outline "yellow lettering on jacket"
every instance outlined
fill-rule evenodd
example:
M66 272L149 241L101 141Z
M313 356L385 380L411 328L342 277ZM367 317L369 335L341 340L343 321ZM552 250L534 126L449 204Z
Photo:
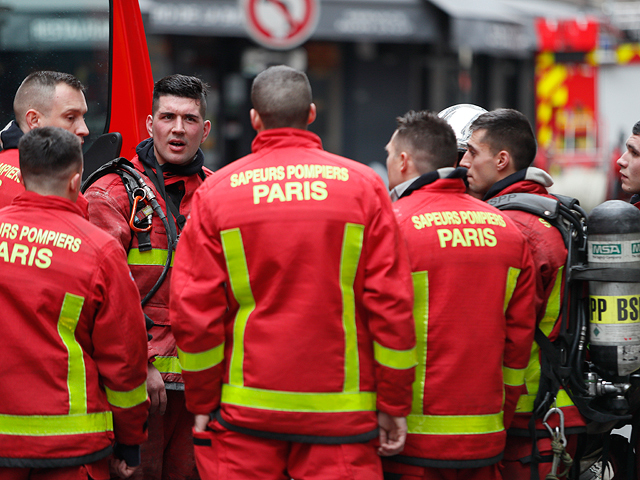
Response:
M413 215L411 218L415 229L420 230L427 227L437 226L460 225L487 225L506 227L506 223L503 216L498 213L479 211L443 211L441 212L429 212Z
M58 232L51 230L44 230L40 228L24 225L20 227L17 225L11 225L9 232L12 236L2 235L6 228L3 223L0 227L0 237L15 239L19 228L19 232L18 240L42 245L53 246L61 249L65 249L75 253L79 250L82 240L62 232Z
M246 185L250 183L254 183L274 181L283 180L285 177L285 171L284 166L258 168L244 171L239 173L235 173L230 176L230 187L236 187L242 185Z
M5 163L0 163L0 175L1 175L16 182L17 183L21 183L18 175L19 171L19 168Z
M436 230L441 248L452 247L494 247L498 244L493 228L486 227L484 228L440 228Z
M46 269L51 265L52 251L48 248L39 248L35 246L29 246L17 243L9 245L7 241L2 241L0 244L0 259L7 263L15 264L16 263L26 266L35 266L42 269Z
M307 201L311 200L320 201L325 200L328 196L327 185L324 181L285 182L284 185L276 182L271 185L261 184L253 186L253 203L257 205L263 202L268 203L272 203L276 201L282 202L301 201Z

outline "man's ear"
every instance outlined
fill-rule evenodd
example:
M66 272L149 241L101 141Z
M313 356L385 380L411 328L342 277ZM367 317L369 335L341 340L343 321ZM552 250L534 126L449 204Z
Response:
M153 117L152 115L148 115L146 121L146 127L148 132L148 136L153 137L153 132L152 128L153 122Z
M400 170L402 173L406 173L409 167L409 163L411 160L410 155L405 151L401 151L399 157L399 164Z
M250 111L250 119L252 127L256 132L260 132L264 130L264 125L261 118L259 114L256 110L252 108Z
M25 120L28 130L32 130L36 128L41 127L42 119L42 114L38 111L34 109L29 109L25 115Z
M505 150L501 150L496 157L496 168L498 172L504 172L513 166L513 162L511 157L509 153Z
M315 104L311 102L310 106L309 113L307 121L307 125L308 125L314 122L317 116L317 108Z
M76 200L80 192L82 181L82 172L77 172L68 180L68 193L71 199L74 201Z

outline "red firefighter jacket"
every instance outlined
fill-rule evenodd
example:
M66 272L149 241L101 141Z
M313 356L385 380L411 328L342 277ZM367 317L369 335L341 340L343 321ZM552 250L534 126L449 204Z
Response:
M130 229L131 204L127 193L120 177L116 174L109 174L99 179L86 190L85 195L89 203L90 221L118 239L126 251L130 268L142 298L150 291L160 276L166 263L168 246L166 230L160 218L154 212L150 234L151 250L141 252L138 248L138 236ZM149 342L148 358L161 373L164 381L182 383L181 369L177 358L175 341L169 322L169 293L172 273L170 268L166 278L158 290L145 306L144 311L156 325L148 332L153 336ZM183 176L164 172L164 180L167 188L178 188L183 195L178 208L181 215L188 217L194 192L204 181L198 174ZM137 154L132 161L133 165L141 174L154 193L163 211L168 217L166 203L151 180L146 177L144 167ZM211 175L211 171L203 167L204 175ZM176 224L178 236L181 232L180 226Z
M171 299L171 317L185 380L187 407L192 413L207 414L219 408L218 420L228 428L253 433L271 432L277 438L336 443L367 440L376 436L376 409L398 417L409 413L415 361L415 336L411 318L412 292L408 261L383 182L369 167L323 151L319 137L310 132L289 127L259 132L253 143L253 153L216 172L196 194L191 216L178 246Z
M465 194L465 186L461 178L446 178L433 181L402 197L392 205L409 250L415 297L414 316L416 327L418 365L413 390L413 404L408 420L409 433L404 451L393 459L403 463L440 468L477 468L500 461L505 446L506 432L514 412L517 399L524 390L524 375L534 334L535 318L534 303L535 279L531 257L524 238L512 222L497 209Z
M537 323L542 332L553 342L558 336L561 326L559 321L564 290L564 270L567 259L567 250L561 234L557 229L543 219L531 213L515 210L503 210L510 217L526 238L536 267L536 313ZM538 392L541 373L539 346L534 341L531 351L531 356L525 377L526 393L520 397L510 432L521 436L529 434L529 425L535 399ZM550 176L542 170L532 167L509 176L497 183L487 194L484 200L495 197L515 193L527 193L551 197L545 188L553 184ZM556 405L564 411L565 429L573 427L584 427L585 421L565 391L561 388L556 399ZM538 419L535 426L539 430L547 430L542 424L542 419ZM575 428L565 433L577 433L582 428Z
M2 266L0 301L2 316L2 347L0 351L3 373L0 389L0 467L57 467L86 464L107 456L114 440L127 445L142 444L146 439L145 425L149 405L146 389L146 332L138 295L134 288L121 247L111 237L82 218L83 213L77 205L63 198L26 192L16 198L11 206L0 210L0 262Z

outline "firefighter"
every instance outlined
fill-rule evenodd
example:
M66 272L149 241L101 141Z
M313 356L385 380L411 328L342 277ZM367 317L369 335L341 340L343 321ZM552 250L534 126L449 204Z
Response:
M525 193L548 196L547 188L553 184L551 177L542 170L531 166L536 154L536 140L528 119L519 111L508 109L500 109L480 115L471 125L471 136L467 143L468 149L460 164L468 169L467 177L470 191L486 200L502 195L514 193ZM567 250L560 232L543 219L531 213L515 210L505 210L525 236L529 245L537 272L537 289L536 312L537 324L544 335L552 341L557 338L561 325L560 318L563 293L564 269L567 259ZM553 456L551 441L547 429L542 425L543 418L535 418L535 425L530 425L539 388L545 380L545 372L541 372L540 347L534 342L531 352L531 358L525 379L527 392L519 399L513 423L509 432L505 454L503 475L505 479L526 479L536 466L532 459L532 431L538 439L536 447L541 457L538 470L541 479L551 472ZM557 407L564 411L564 427L568 442L567 451L572 457L576 451L578 435L585 431L585 421L565 390L560 389L550 400L539 417L544 417L550 408ZM558 426L559 418L554 415L552 426Z
M617 161L617 164L620 168L620 173L622 190L627 193L632 194L631 203L640 209L640 120L632 127L632 133L626 141L626 150Z
M528 247L515 225L498 210L466 194L463 179L467 169L454 167L457 162L456 138L451 127L434 113L411 111L397 119L397 127L386 147L389 184L392 195L399 198L393 205L400 228L408 245L415 297L414 316L416 327L418 361L411 413L408 417L408 435L404 452L383 461L386 479L500 479L498 465L504 450L507 429L512 419L518 397L524 390L524 374L533 338L535 319L534 311L535 277ZM461 291L459 286L469 283L469 278L477 278L472 287Z
M148 480L165 478L169 475L175 480L197 478L191 435L193 416L186 410L183 381L168 313L171 271L164 272L169 252L173 250L189 214L194 193L211 171L204 167L204 155L200 147L207 137L211 127L210 122L205 119L207 86L199 78L177 74L165 77L154 84L152 114L148 116L146 123L150 137L138 145L132 164L152 190L167 218L168 232L159 215L153 214L149 232L133 232L129 222L132 213L131 200L120 176L114 173L102 177L86 190L91 221L116 237L127 252L129 266L143 298L153 289L157 288L144 307L145 314L156 324L150 329L151 338L148 349L149 373L147 384L151 401L149 424L149 441L142 446L142 468L135 474ZM157 282L162 278L165 272L167 277L158 287Z
M197 192L190 218L177 250L170 310L185 382L188 409L196 414L194 432L198 467L202 478L323 479L366 479L382 477L380 455L398 453L404 444L415 362L411 280L406 254L382 180L371 168L322 150L320 138L306 129L317 116L306 74L285 66L273 66L257 76L252 84L250 120L257 133L251 153L220 170Z
M0 141L2 148L0 155L0 208L9 204L16 196L25 190L19 178L18 142L25 133L37 127L54 126L63 128L78 136L82 143L84 137L90 133L83 118L87 111L87 106L84 94L84 87L80 81L70 74L52 71L37 71L27 76L17 90L13 104L15 120L10 122L0 133ZM80 202L85 203L81 195Z
M79 138L64 130L53 126L28 131L19 142L20 169L26 190L0 212L0 303L3 312L0 357L3 367L3 379L0 385L0 478L7 480L39 479L43 480L82 479L104 480L109 478L109 459L114 440L118 442L112 468L122 477L129 477L139 463L139 446L146 438L146 421L149 402L146 391L146 334L139 296L131 278L122 249L113 238L84 219L81 208L76 202L80 188L83 158Z

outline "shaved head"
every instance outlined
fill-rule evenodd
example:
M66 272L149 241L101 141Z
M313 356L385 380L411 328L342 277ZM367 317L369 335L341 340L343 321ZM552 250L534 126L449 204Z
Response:
M251 97L253 107L258 113L266 129L291 127L292 128L306 129L312 100L312 94L309 81L305 73L283 65L268 68L257 76L252 84Z
M26 130L25 119L26 112L31 109L37 110L47 117L51 112L55 92L57 84L65 84L80 92L84 91L84 87L80 81L72 75L64 73L51 71L38 71L27 76L20 86L15 96L13 105L15 117L19 127L24 131Z

